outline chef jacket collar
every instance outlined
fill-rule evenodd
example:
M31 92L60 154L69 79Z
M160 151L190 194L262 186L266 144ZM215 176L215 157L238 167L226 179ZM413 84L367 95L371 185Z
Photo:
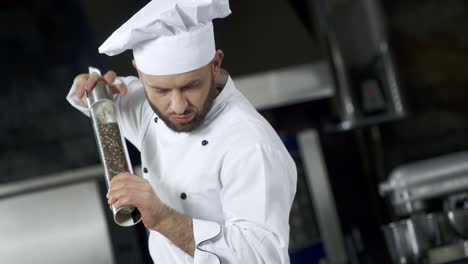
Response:
M233 93L234 89L234 84L228 72L222 69L219 76L215 81L216 87L222 89L220 93L214 100L211 108L206 116L204 121L202 125L203 126L207 125L212 122L215 117L221 112L224 107L226 103L227 98Z

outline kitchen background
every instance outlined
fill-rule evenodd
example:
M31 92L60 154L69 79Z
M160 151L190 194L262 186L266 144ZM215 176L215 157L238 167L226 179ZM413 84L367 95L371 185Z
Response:
M468 31L468 2L461 0L434 1L370 0L255 0L251 1L231 1L232 16L215 22L217 46L225 51L224 66L238 83L238 87L246 94L280 134L297 163L299 175L298 191L291 215L291 255L293 263L387 263L400 263L381 229L384 225L415 214L396 214L391 201L379 192L380 184L389 180L392 171L402 165L466 150L468 146ZM111 1L69 0L3 0L0 4L0 43L2 82L0 135L3 140L0 150L0 208L9 212L0 223L0 257L6 256L10 263L28 263L19 253L41 245L38 230L51 230L52 225L64 227L55 238L59 242L43 246L44 252L60 252L62 241L71 241L59 235L78 231L73 227L94 226L88 238L95 237L91 245L106 245L102 251L86 249L92 259L87 263L151 263L146 248L145 230L141 225L128 229L116 227L103 199L105 184L99 174L99 158L90 121L67 103L65 97L76 74L87 71L89 65L113 70L122 75L133 75L130 51L116 58L97 54L97 47L121 24L148 1L119 1L118 5ZM73 216L65 211L53 210L49 213L64 221L31 229L25 226L35 224L37 215L44 217L49 199L41 200L42 191L51 199L60 200L62 188L64 193L72 192L72 186L85 188L77 192L76 200L70 199L56 205L73 211L99 204L102 225L96 225L89 216L82 221L63 223ZM407 263L450 263L434 261L429 253L422 258L407 255ZM129 145L132 161L136 167L139 163L138 152ZM82 199L86 191L98 193L87 205ZM438 212L443 210L432 200L425 212ZM327 229L322 225L325 214L335 219ZM26 205L44 207L34 216ZM326 188L323 194L315 189L323 183ZM37 255L35 263L51 263L41 261L41 255ZM436 248L453 242L442 244L429 246Z

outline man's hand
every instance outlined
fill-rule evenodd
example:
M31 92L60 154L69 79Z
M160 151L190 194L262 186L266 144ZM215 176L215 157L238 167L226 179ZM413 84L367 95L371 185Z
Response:
M108 71L104 76L100 76L96 73L90 74L83 73L76 76L74 80L73 85L74 94L80 98L85 106L87 105L85 94L86 91L92 91L97 81L101 79L105 81L110 86L113 93L119 93L123 95L127 95L127 88L125 84L116 82L115 83L117 75L114 71Z
M119 174L112 178L107 196L109 204L116 208L132 205L138 208L141 214L144 225L149 229L159 232L188 254L194 257L195 243L193 235L193 229L192 218L177 212L162 203L150 184L146 179L131 174L127 172Z
M122 173L112 178L107 196L109 204L116 208L120 208L128 205L132 205L138 208L142 216L142 220L145 226L150 229L156 229L158 221L168 217L167 213L163 205L146 179L131 174L127 172L128 173Z

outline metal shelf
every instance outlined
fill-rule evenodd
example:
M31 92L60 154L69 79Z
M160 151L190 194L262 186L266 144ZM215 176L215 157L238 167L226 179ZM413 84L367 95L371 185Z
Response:
M233 78L237 88L243 93L258 110L264 110L299 103L332 97L334 93L333 81L331 75L328 64L322 61L321 62L311 63L295 66L249 75L237 77Z

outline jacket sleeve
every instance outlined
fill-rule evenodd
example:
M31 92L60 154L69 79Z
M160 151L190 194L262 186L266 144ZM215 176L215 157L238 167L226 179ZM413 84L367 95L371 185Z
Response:
M268 146L256 145L256 146L228 154L224 160L221 175L221 182L222 186L221 199L226 220L223 226L215 222L193 219L194 236L196 247L194 258L194 264L209 263L216 263L231 264L238 263L261 264L289 263L288 249L289 237L289 213L295 193L297 176L294 162L285 149L274 149Z
M125 96L118 94L114 95L115 106L116 106L117 117L125 138L129 140L134 145L139 149L141 148L142 133L146 130L144 129L139 129L145 127L152 113L147 104L143 86L137 77L130 76L128 77L117 77L116 82L124 83L127 87L129 93ZM73 93L73 86L67 96L68 102L75 108L89 117L90 113L89 109L82 104L80 98Z

